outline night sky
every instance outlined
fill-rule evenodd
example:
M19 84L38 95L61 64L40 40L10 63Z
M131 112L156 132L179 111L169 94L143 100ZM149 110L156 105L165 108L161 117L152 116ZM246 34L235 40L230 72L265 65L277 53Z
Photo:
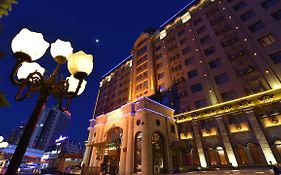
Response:
M0 60L0 91L4 92L10 104L10 107L0 108L0 135L4 135L7 140L13 128L17 128L20 122L28 119L34 107L36 101L36 97L19 102L14 100L14 96L18 89L9 80L9 75L16 61L12 54L10 44L12 39L21 29L25 27L32 31L41 32L44 36L45 40L52 44L58 38L63 40L70 41L75 52L81 50L94 55L94 70L87 79L87 84L86 89L82 95L73 99L70 109L72 114L70 123L67 129L67 134L71 139L82 142L87 139L89 120L92 116L100 79L108 71L129 55L134 42L141 32L148 28L157 28L168 19L188 4L192 0L147 0L137 1L131 0L113 1L103 1L85 0L81 1L67 0L18 0L19 4L13 5L13 9L8 16L0 19L4 27L3 32L0 37L0 50L5 52L6 56ZM46 53L39 61L40 65L50 71L54 69L55 63L50 54L48 49ZM65 65L63 72L65 76L70 76ZM48 103L48 107L52 107L54 102L51 98ZM98 44L95 39L99 40Z

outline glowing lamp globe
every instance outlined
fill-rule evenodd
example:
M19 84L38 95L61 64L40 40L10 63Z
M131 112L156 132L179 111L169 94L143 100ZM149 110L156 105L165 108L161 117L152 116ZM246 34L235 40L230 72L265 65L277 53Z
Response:
M23 62L20 68L18 69L17 76L19 80L24 79L26 79L27 78L29 74L36 72L36 71L42 75L43 75L45 71L46 70L37 63L33 63Z
M0 142L3 142L4 138L3 136L0 136Z
M57 41L56 39L56 42L51 44L51 48L50 51L53 58L57 61L65 62L68 58L69 55L73 53L73 49L70 42L60 40L59 38Z
M76 79L72 74L71 76L66 78L67 81L68 79L68 81L69 86L67 91L70 95L71 94L75 93L77 88L79 84L79 81L81 80ZM80 95L84 90L87 83L85 80L82 80L81 86L79 90L78 91L77 95Z
M49 47L49 43L45 41L42 34L41 33L33 32L25 28L24 28L16 35L12 41L11 45L13 53L16 55L20 53L24 53L19 56L19 57L24 55L29 56L29 61L33 61L37 60L42 57L45 53L48 47ZM22 58L20 59L24 59L26 58Z
M68 69L71 74L74 75L75 78L80 79L84 79L92 72L93 68L93 56L89 54L85 54L83 51L79 51L79 52L74 53L69 56L68 61Z
M9 144L7 143L9 142L1 142L0 144L0 148L7 148Z

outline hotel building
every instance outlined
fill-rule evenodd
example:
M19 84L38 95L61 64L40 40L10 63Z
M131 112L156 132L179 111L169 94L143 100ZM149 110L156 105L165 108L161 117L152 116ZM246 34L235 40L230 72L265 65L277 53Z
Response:
M90 120L89 134L84 159L84 173L99 172L130 174L139 173L147 175L161 173L168 173L171 169L180 168L186 170L197 168L226 167L235 167L262 166L281 162L281 98L281 34L279 30L281 23L281 0L257 0L253 1L239 0L198 0L190 3L158 28L145 30L136 40L128 57L102 77L95 107L93 119Z

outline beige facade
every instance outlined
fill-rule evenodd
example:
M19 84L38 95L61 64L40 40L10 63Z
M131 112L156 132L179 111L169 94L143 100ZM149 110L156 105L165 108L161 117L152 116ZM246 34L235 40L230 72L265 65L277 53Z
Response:
M158 28L154 30L150 29L143 32L136 40L131 51L131 55L102 78L94 116L92 122L106 121L116 111L124 109L145 96L175 110L175 119L177 124L175 130L180 140L173 142L165 140L165 144L170 146L169 159L165 171L180 167L187 171L195 168L265 166L272 163L281 163L281 138L279 134L281 130L280 124L281 118L280 92L281 84L281 34L279 30L281 23L281 2L274 0L257 0L253 1L239 0L199 0L186 7ZM128 126L124 134L127 138L122 144L130 145L135 150L135 135L129 136L130 131L136 134L135 121L137 114L129 120L121 118L113 122L115 126L120 122ZM125 156L120 149L120 172L130 173L136 170L134 152L127 151ZM149 160L141 164L142 174L149 174L154 171L152 164L147 165L153 152L149 148L147 154L141 160ZM108 128L95 131L90 130L89 143L96 137L104 136ZM146 130L151 130L149 125L141 125L142 138L152 135L147 135ZM92 153L89 159L95 160L97 151L94 146L95 153L88 149L88 155ZM143 149L152 142L147 140L142 142ZM126 81L125 85L119 86L122 76ZM96 167L101 161L96 164L86 164L90 167ZM97 124L93 128L100 128ZM164 114L165 110L158 113ZM173 113L167 116L173 117Z
M90 132L89 139L86 148L86 153L84 159L84 167L89 167L84 171L97 172L102 172L113 173L119 171L120 174L135 174L139 173L143 174L166 173L172 168L172 153L170 147L174 142L178 140L178 135L176 130L175 121L173 117L174 110L160 104L145 97L142 97L135 102L123 105L122 107L111 112L97 117L94 126L89 128Z

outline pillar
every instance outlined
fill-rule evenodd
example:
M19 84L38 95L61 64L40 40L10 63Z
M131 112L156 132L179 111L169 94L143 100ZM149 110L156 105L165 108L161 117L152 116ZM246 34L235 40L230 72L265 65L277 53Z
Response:
M87 144L85 145L86 147L85 153L83 158L83 162L84 166L88 167L90 162L91 149L92 141L93 134L93 130L91 127L89 134Z
M141 114L143 119L144 124L142 127L142 154L141 152L142 160L142 173L140 173L145 175L152 174L153 174L153 170L152 153L152 146L151 141L152 133L150 133L149 126L150 123L148 117L152 115L145 114Z
M237 167L238 165L233 149L228 135L226 129L225 124L224 126L223 120L220 116L219 118L216 118L216 119L220 133L221 133L221 138L222 138L226 153L229 161L232 165L232 166Z
M133 159L134 153L133 155L134 143L134 120L133 116L129 115L128 118L128 133L127 146L126 161L125 174L133 174Z
M257 139L265 157L268 164L270 164L270 161L273 164L277 163L277 162L270 147L264 134L261 127L258 122L256 117L253 111L247 111L246 114L248 118L250 124Z
M200 163L201 167L207 167L207 164L205 156L204 151L202 144L201 136L200 133L201 133L198 126L198 124L195 120L195 122L192 122L193 131L196 144L199 156Z
M119 170L119 174L125 174L126 160L127 147L128 147L127 143L128 139L128 132L132 132L133 131L128 131L128 118L126 118L123 125L123 129L122 144L120 148L121 150L120 155ZM131 117L130 115L129 118Z

